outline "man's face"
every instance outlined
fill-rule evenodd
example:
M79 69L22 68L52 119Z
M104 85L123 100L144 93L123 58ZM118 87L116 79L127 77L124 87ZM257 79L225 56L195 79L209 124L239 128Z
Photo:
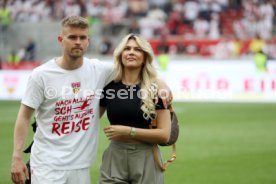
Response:
M60 42L63 47L64 51L64 54L70 57L75 58L83 57L83 56L87 50L89 43L88 29L79 28L71 27L66 27L62 29L62 35L58 37L59 42Z

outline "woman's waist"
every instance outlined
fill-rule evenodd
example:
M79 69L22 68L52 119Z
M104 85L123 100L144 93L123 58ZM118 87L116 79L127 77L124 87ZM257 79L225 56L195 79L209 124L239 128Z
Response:
M110 146L114 148L121 149L127 149L131 150L140 149L147 149L152 147L152 145L147 143L142 142L134 140L133 141L123 140L113 140L110 142Z

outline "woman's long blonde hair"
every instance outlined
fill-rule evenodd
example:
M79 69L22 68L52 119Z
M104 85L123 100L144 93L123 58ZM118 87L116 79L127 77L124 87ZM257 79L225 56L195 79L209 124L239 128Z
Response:
M114 81L117 82L122 80L124 69L123 71L122 57L122 53L127 43L130 39L134 39L143 51L145 55L145 60L142 66L142 67L140 75L141 86L140 86L142 101L141 109L143 113L144 118L148 120L151 119L151 120L155 118L156 116L155 108L155 104L153 100L157 97L156 71L153 65L154 54L151 46L148 41L138 35L130 34L126 36L125 36L119 44L114 51L115 71Z

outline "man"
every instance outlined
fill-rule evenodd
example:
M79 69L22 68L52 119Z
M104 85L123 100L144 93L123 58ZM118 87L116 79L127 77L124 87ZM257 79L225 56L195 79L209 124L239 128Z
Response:
M99 98L97 98L104 86L111 81L112 65L107 65L95 59L90 60L84 57L89 44L89 32L87 19L77 16L63 18L61 25L61 34L57 39L63 49L63 56L52 59L34 70L29 79L26 92L22 100L21 105L16 122L14 133L14 149L12 159L11 173L13 182L23 184L25 177L28 179L28 172L22 157L22 153L24 145L28 132L28 128L31 117L34 111L37 123L37 128L34 138L30 159L32 184L74 184L78 183L85 184L90 184L89 168L96 155L98 141L99 123Z
M259 51L254 54L254 60L256 68L258 72L266 72L267 70L267 65L268 59L266 54L261 50Z
M30 159L32 182L49 184L54 183L84 183L82 184L90 183L89 168L96 155L98 139L99 121L99 114L98 112L99 100L95 95L96 90L101 89L111 80L112 65L108 66L97 60L90 60L83 57L89 45L88 24L86 19L77 16L73 16L62 19L62 24L61 34L57 39L63 49L63 56L55 58L35 69L30 76L27 86L27 90L23 98L16 122L14 133L14 148L12 160L12 180L16 183L23 183L24 179L24 175L28 178L27 169L22 158L22 152L28 131L29 122L34 110L38 127L34 137L34 142Z

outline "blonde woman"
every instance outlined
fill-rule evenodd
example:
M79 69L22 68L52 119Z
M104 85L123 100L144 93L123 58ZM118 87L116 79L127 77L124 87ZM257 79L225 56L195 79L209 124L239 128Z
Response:
M156 105L154 100L157 98L156 72L153 66L153 59L154 55L150 44L144 39L136 35L130 34L125 37L114 51L115 67L115 75L114 80L105 87L103 93L100 103L101 115L106 110L110 125L103 130L108 139L111 140L110 144L103 154L99 184L117 183L128 184L160 184L164 183L163 174L161 170L155 165L151 143L164 143L168 141L170 134L170 117L169 110L165 109L161 99L159 99ZM149 125L156 116L158 124L157 129L149 129Z

